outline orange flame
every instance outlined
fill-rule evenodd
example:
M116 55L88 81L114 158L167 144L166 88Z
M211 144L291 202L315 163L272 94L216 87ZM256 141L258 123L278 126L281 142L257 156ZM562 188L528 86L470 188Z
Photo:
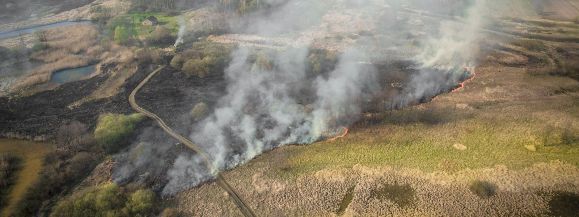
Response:
M453 93L462 90L460 89L464 89L466 83L469 82L475 78L476 74L474 69L471 69L467 67L465 67L465 70L473 74L467 79L459 84L459 86L451 91L451 93Z
M342 138L346 136L348 134L349 130L347 127L342 127L342 129L343 133L340 135L334 137L328 140L330 141L334 141L340 138Z

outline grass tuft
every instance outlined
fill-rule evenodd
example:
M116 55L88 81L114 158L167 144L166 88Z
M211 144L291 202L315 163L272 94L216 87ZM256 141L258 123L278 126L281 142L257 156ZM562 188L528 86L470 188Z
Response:
M552 216L563 217L571 217L576 216L579 212L579 195L574 193L564 192L555 192L555 194L549 202L549 211Z
M404 185L394 184L387 184L371 192L371 197L381 200L390 200L396 204L400 207L406 207L414 204L415 198L415 190L408 184Z
M481 198L489 198L495 195L497 190L497 186L489 182L485 181L475 180L477 181L472 182L469 188L472 192Z

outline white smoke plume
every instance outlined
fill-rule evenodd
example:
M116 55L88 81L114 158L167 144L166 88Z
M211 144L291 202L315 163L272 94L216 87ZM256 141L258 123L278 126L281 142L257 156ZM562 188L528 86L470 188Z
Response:
M217 172L234 167L248 161L267 150L286 144L308 144L324 138L329 132L353 123L362 111L362 106L373 97L380 88L377 77L378 71L371 63L377 59L369 50L381 47L399 46L404 31L412 32L405 22L411 22L402 17L405 12L401 9L412 2L443 9L430 1L378 0L326 0L322 1L296 0L267 0L263 2L278 5L265 13L256 12L230 21L234 33L253 34L263 38L283 38L292 43L279 50L258 49L241 46L231 54L232 59L224 74L227 84L226 92L208 117L194 126L190 138L209 155L212 167L208 169L198 156L185 154L179 156L167 174L169 181L163 190L163 194L169 195L211 179ZM421 99L434 96L457 84L465 75L462 67L476 64L477 49L472 47L481 36L480 31L486 22L482 13L483 0L475 0L461 19L438 22L440 26L430 29L419 27L418 32L425 32L418 49L403 52L414 52L413 58L418 72L410 78L401 95L394 100L395 107L406 105ZM345 43L334 69L326 73L314 75L307 72L310 47L319 43L315 39L330 39L337 32ZM390 34L383 38L360 36L362 31L375 31ZM182 40L181 28L176 45ZM357 42L352 37L362 39Z
M187 24L183 16L180 16L178 19L179 30L178 31L177 38L174 44L174 47L176 47L180 45L181 44L183 44L184 40L184 35L186 32L186 28Z
M433 33L431 37L427 37L422 43L419 54L413 59L418 65L417 70L419 71L410 81L406 86L403 94L399 95L393 104L394 108L402 107L412 103L426 101L440 93L448 91L461 81L473 75L477 62L477 57L480 55L479 42L485 36L483 29L490 25L491 20L485 12L487 8L487 1L483 0L473 0L471 6L467 7L464 18L444 20L440 23L438 31Z

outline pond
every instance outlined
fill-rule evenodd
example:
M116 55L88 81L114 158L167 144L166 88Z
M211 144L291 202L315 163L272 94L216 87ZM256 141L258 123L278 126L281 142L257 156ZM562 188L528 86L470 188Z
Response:
M69 82L81 80L89 76L95 71L96 65L89 65L87 66L62 70L54 72L51 77L50 81L51 83L62 84Z
M11 30L4 31L0 31L0 39L12 38L21 35L29 34L33 33L37 31L45 30L53 28L67 26L81 24L92 24L92 21L88 21L84 20L86 21L65 21L48 24L39 25L27 27Z
M45 155L55 148L53 145L40 142L36 142L24 140L8 139L4 139L0 138L0 153L11 153L21 157L23 163L21 168L17 173L17 179L8 194L7 198L8 202L6 207L2 208L1 217L11 216L9 215L14 209L18 201L20 201L28 189L37 179L42 168Z

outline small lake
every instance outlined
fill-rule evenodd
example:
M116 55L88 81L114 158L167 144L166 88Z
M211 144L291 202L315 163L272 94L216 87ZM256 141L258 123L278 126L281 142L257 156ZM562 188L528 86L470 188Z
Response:
M93 24L91 23L93 22L84 20L85 21L65 21L48 24L39 25L26 27L17 29L4 31L0 31L0 39L12 38L21 35L29 34L33 33L37 31L45 30L58 27L68 26L82 24Z
M82 80L82 79L87 77L95 71L96 65L89 65L87 66L62 70L54 72L51 77L50 81L51 83L62 84L74 81Z

